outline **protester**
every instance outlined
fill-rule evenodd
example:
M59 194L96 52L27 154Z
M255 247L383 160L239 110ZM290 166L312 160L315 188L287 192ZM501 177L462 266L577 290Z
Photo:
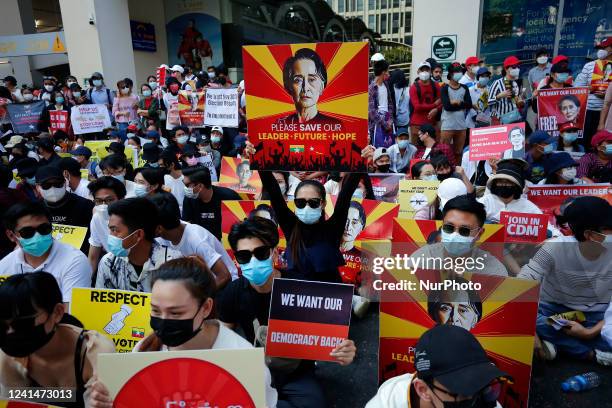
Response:
M176 350L241 349L251 349L252 345L213 317L214 305L215 283L211 273L204 263L193 258L183 258L167 262L152 274L151 315L150 324L154 332L136 345L133 352L152 352ZM87 402L92 406L109 408L113 406L108 390L104 384L98 381L92 385L92 391ZM276 407L278 395L275 389L271 387L271 377L268 368L263 365L266 401L266 407Z
M595 152L588 152L580 159L577 176L588 182L599 183L608 183L612 182L612 131L604 130L600 130L591 138L591 145Z
M159 159L159 166L164 172L164 185L169 188L172 195L176 198L182 213L183 204L185 195L185 188L184 179L181 166L176 156L171 151L165 150L161 152Z
M126 198L130 198L135 197L135 182L126 179L127 170L129 165L124 155L118 154L111 154L102 159L99 165L103 175L113 177L123 183L127 191Z
M468 86L458 83L463 77L463 71L460 65L451 65L448 70L447 78L449 81L448 85L442 87L440 93L443 107L441 117L441 140L443 143L452 144L455 156L455 163L460 161L466 138L466 132L467 126L466 117L472 107L472 102Z
M374 173L389 173L391 165L390 155L388 149L383 147L378 147L373 153L372 157L373 167Z
M92 151L87 147L80 145L70 152L74 160L76 160L79 165L81 169L84 169L88 171L88 176L94 178L97 176L98 164L96 161L90 161L92 155Z
M519 111L524 105L524 101L522 98L522 91L518 82L520 71L520 60L514 56L509 56L504 60L502 73L502 77L492 83L489 95L489 103L493 108L493 114L503 124L513 123L522 121L522 117Z
M16 164L17 175L21 181L15 186L15 189L25 194L30 201L37 201L40 197L37 189L36 188L36 182L35 175L38 168L38 162L32 158L28 157L19 160Z
M160 244L154 239L157 225L153 220L157 219L157 208L153 203L144 198L130 198L114 202L108 206L109 217L108 226L110 234L107 243L108 253L102 257L99 264L95 287L105 289L117 289L147 292L151 292L151 272L169 260L182 257L181 253Z
M16 275L33 272L44 271L48 272L55 277L62 294L62 299L65 304L70 302L73 287L90 287L92 271L85 255L73 247L53 239L52 234L51 215L43 203L36 202L15 204L4 214L4 225L8 237L17 247L0 261L0 269L3 275ZM3 307L3 311L9 310Z
M555 139L546 132L540 130L532 133L528 140L529 148L525 155L525 161L529 164L526 177L529 181L535 184L539 183L545 176L544 163L547 159L555 150Z
M91 196L87 187L89 182L86 178L82 178L80 164L72 158L64 157L58 163L59 170L62 170L64 177L67 181L67 185L66 188L68 192L86 199L91 199Z
M370 83L368 91L368 125L371 144L377 147L390 147L394 142L394 129L395 111L393 91L390 87L388 82L389 76L389 65L385 60L374 62L374 80Z
M149 142L142 145L142 154L141 158L145 163L143 167L148 168L159 168L160 166L159 162L160 156L162 151L158 145L154 143Z
M52 102L51 101L56 90L56 81L54 77L49 76L45 76L43 79L43 87L38 95L38 99L45 102L45 107L49 106Z
M578 164L567 152L552 153L545 162L544 166L546 174L546 178L541 180L538 184L544 185L545 184L564 184L568 185L585 184L584 181L576 177Z
M434 181L438 180L434 168L429 161L424 160L414 163L411 169L411 178L415 180Z
M55 111L65 111L69 118L70 108L68 104L65 99L64 94L58 90L51 93L50 104L43 109L40 119L39 124L39 128L41 132L48 132L53 133L51 127L52 125L50 117L50 112Z
M134 190L135 197L143 197L152 195L158 193L163 192L164 178L164 174L161 169L149 168L143 167L145 168L139 168L135 170L134 183L135 183Z
M552 65L549 61L549 53L547 49L543 48L537 50L535 56L535 61L537 65L530 69L527 78L529 86L532 92L537 90L541 81L548 76L551 72Z
M422 125L435 125L438 121L438 115L441 111L442 107L439 87L431 81L431 65L427 62L423 62L419 65L417 73L418 78L414 80L413 84L411 85L409 94L410 98L410 132L412 144L417 145L419 129Z
M180 65L176 64L170 69L172 77L176 79L181 85L181 90L193 91L191 90L193 90L191 86L188 81L184 78L185 69Z
M455 155L453 149L447 143L441 142L440 143L436 141L436 133L435 128L431 125L426 124L420 126L418 130L417 145L416 143L417 150L412 159L418 159L429 160L433 154L439 153L444 154L448 159L450 165L455 166Z
M40 158L39 161L40 166L50 165L57 164L61 158L55 151L55 144L53 138L48 136L39 138L36 144L37 148L37 152Z
M116 98L114 98L112 110L113 117L120 131L121 130L125 130L131 122L138 120L137 111L139 99L138 96L132 93L133 85L133 80L126 78L117 82L118 93Z
M167 80L167 87L168 91L163 96L163 101L165 109L167 113L166 124L166 130L171 131L175 127L180 125L180 120L178 112L178 94L181 87L181 84L176 78L172 77Z
M432 82L433 82L440 86L444 83L442 78L443 70L443 66L437 63L430 62L431 66L431 78ZM430 59L433 60L433 58Z
M466 118L466 123L469 128L489 126L491 123L491 109L488 104L489 96L489 85L491 77L491 72L485 67L477 69L476 82L469 88L470 98L472 102L472 108L469 112Z
M17 87L17 79L13 76L9 75L4 78L3 81L4 86L8 89L12 97L13 103L21 103L26 101L22 94L21 89Z
M102 104L106 106L110 115L114 102L114 96L112 92L105 86L102 74L98 72L94 72L90 77L89 81L90 83L90 87L86 93L87 101L92 104Z
M559 137L557 141L557 150L567 152L577 152L584 153L584 147L578 143L578 138L580 127L576 123L572 122L565 122L558 126L559 133Z
M158 127L160 126L160 119L159 115L161 107L160 106L160 99L153 95L153 89L150 84L142 84L141 89L142 98L140 98L138 105L137 114L139 118L141 128L144 129L151 125Z
M84 330L80 327L64 322L67 311L62 298L62 291L52 275L45 271L11 276L0 286L0 350L0 386L5 390L17 387L38 388L60 387L74 390L75 406L84 407L84 395L97 376L97 357L99 353L113 353L115 349L112 341L91 330Z
M391 163L390 171L398 173L406 173L408 170L410 162L417 150L417 149L414 145L410 144L410 137L408 131L398 132L396 139L396 143L387 149L387 150Z
M409 102L410 98L409 91L409 85L407 81L406 76L403 71L399 69L395 69L391 75L390 80L390 84L394 92L395 110L395 118L396 134L406 133L408 136L410 110L409 112Z

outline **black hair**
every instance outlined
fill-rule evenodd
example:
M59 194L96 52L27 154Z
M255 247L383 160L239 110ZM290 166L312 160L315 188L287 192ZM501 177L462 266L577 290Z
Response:
M380 76L381 74L389 69L389 64L386 60L375 61L373 68L374 68L374 75L376 76Z
M165 150L161 152L159 157L162 161L165 167L169 167L171 165L169 164L174 164L176 170L181 168L179 160L173 152L169 150Z
M54 276L47 272L39 271L37 272L25 273L13 275L7 278L0 286L0 320L12 320L16 318L30 316L37 314L38 310L43 310L49 314L53 312L57 304L63 303L62 293ZM2 336L6 333L0 333Z
M435 170L438 170L439 168L446 167L450 167L450 163L447 156L444 154L440 152L435 152L437 153L431 155L431 157L430 161Z
M443 322L439 321L438 312L442 304L447 302L454 303L458 302L457 295L462 292L466 292L468 296L468 302L470 306L476 313L478 323L481 319L483 314L482 301L478 292L474 290L457 291L449 290L451 291L443 290L433 290L429 292L427 300L427 306L428 314L437 325L443 324ZM469 282L460 276L456 276L451 279L460 284Z
M228 70L228 68L224 66L221 66L221 67L215 70L217 74L217 75L224 74L222 75L228 76L229 75ZM296 54L297 56L297 53Z
M10 91L7 87L3 86L0 86L0 97L11 100L10 99L12 98L12 95Z
M9 75L4 78L4 82L12 84L14 86L18 85L17 84L17 81L15 77Z
M147 197L157 208L158 212L157 224L158 224L167 230L179 227L181 222L181 214L179 204L173 194L163 191Z
M171 138L174 138L176 136L176 132L180 130L186 133L187 134L189 134L189 128L184 126L176 126L171 130L170 134Z
M366 222L366 215L365 211L363 207L359 202L355 201L351 201L350 204L349 208L353 208L357 210L359 214L359 218L361 222L361 223L365 228Z
M108 168L113 169L117 169L122 168L127 170L128 164L126 157L121 154L115 153L107 156L100 161L99 166L103 171Z
M279 242L278 226L271 220L261 217L255 216L233 225L230 231L228 238L229 243L233 251L237 250L238 241L245 238L257 238L265 245L273 248L277 246Z
M215 72L215 76L217 72L217 68L214 66L209 66L205 69L208 71L209 69L213 69L213 71Z
M51 215L47 207L40 201L32 201L34 202L17 203L9 208L4 215L4 220L3 220L5 228L14 232L20 218L27 216L41 216L46 218L51 224Z
M128 79L127 77L123 79L124 86L127 87L133 87L133 82L129 77Z
M156 83L157 81L157 76L155 75L150 75L146 78L147 82L150 82L148 81L151 79L153 79ZM147 85L149 84L147 83Z
M283 71L283 84L286 91L291 94L292 93L293 75L293 67L295 62L301 59L306 59L314 62L316 74L321 78L324 88L327 84L327 72L324 64L321 58L314 50L307 48L302 48L295 53L295 55L287 59L284 64Z
M148 88L151 92L153 91L151 87L148 83L143 83L140 88L141 88L141 91L143 87L144 87Z
M115 178L110 176L104 176L96 179L88 184L88 188L93 197L96 193L96 192L102 189L107 189L112 190L116 194L119 199L125 198L126 192L126 188L124 184Z
M410 170L411 175L412 179L418 179L420 178L420 174L424 166L428 164L432 164L430 162L426 160L422 160L414 164Z
M578 98L574 95L564 95L559 101L557 105L560 110L561 108L561 106L564 101L568 100L575 104L578 108L582 105L581 104Z
M140 138L136 136L135 136L128 138L128 141L131 140L137 143L138 147L142 147L140 140Z
M461 195L448 200L444 207L443 212L443 217L452 210L456 210L471 213L477 217L479 226L481 227L484 225L486 218L486 213L485 206L481 203L477 201L473 198L467 195Z
M13 178L13 174L11 170L6 165L2 164L0 164L0 187L7 188L12 180Z
M447 78L449 80L451 80L453 78L453 74L455 73L459 73L459 72L463 74L464 72L464 70L461 65L456 64L452 64L448 67Z
M541 48L536 51L535 56L536 58L542 55L549 55L549 51L548 50L544 48Z
M210 189L212 185L210 172L207 167L202 166L200 167L195 167L187 169L183 172L183 175L189 178L192 183L199 183L203 184L205 188Z
M157 185L155 192L159 192L163 191L164 179L164 173L162 169L156 168L146 167L137 168L134 172L134 176L139 173L142 175L149 185Z
M130 233L142 228L148 241L152 241L155 237L155 232L157 225L152 221L157 219L157 207L150 201L145 198L138 197L119 200L109 205L108 210L109 215L115 215L121 218L123 224L127 226Z
M255 209L250 212L248 218L251 219L254 217L258 217L257 212L261 211L268 212L270 215L272 221L277 225L278 225L276 214L274 210L269 204L263 203L258 205Z
M62 171L66 171L72 176L81 178L80 165L77 161L70 157L62 157L58 162L58 166Z
M236 171L237 175L245 166L248 171L250 169L250 165L248 161L241 161L237 166Z
M186 288L194 298L196 298L200 304L210 298L214 297L216 289L216 284L212 273L205 263L196 257L185 257L171 260L163 264L151 273L151 287L153 287L157 281L184 281Z
M390 84L394 87L398 89L400 89L408 87L408 82L404 73L401 69L396 69L391 73L390 78Z

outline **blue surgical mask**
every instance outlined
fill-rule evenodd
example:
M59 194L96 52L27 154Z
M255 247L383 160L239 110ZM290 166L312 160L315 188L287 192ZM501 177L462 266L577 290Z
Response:
M158 85L157 82L150 82L148 83L149 85L152 89L156 89Z
M49 250L53 242L52 234L42 235L37 232L30 238L19 238L19 243L23 251L28 254L32 256L38 257L42 255Z
M258 260L254 255L251 259L248 264L241 264L240 266L242 274L249 282L256 286L260 286L264 284L269 278L273 271L273 261L271 256L267 259L262 261Z
M103 80L95 79L92 81L94 86L96 87L100 87L102 85L102 81Z
M487 86L490 80L488 77L482 77L478 79L478 84L482 87L483 87Z
M107 241L108 251L117 257L124 257L128 256L130 251L136 244L131 247L127 249L123 247L123 241L133 235L136 231L133 232L123 239L109 234Z
M544 146L543 151L544 154L548 154L553 153L554 149L554 146L552 144L548 144Z
M364 197L363 190L362 190L359 188L357 188L353 194L352 197L354 199L363 199Z
M211 136L210 140L211 140L212 143L220 143L221 139L220 137L216 136Z
M313 224L319 221L321 217L322 213L322 207L314 208L314 209L307 205L303 208L296 208L296 215L301 222L305 224Z
M177 143L181 145L185 145L187 142L190 136L184 135L176 138Z
M576 141L578 137L578 133L573 133L563 133L562 136L564 142L569 144L574 142Z
M152 93L150 90L143 90L142 93L144 97L150 97Z
M157 162L150 162L148 163L150 167L154 168L158 168L159 167L159 163Z
M459 72L455 73L454 73L452 77L455 81L459 82L463 76L463 74Z
M450 255L454 256L458 256L463 255L469 252L472 248L474 241L474 237L469 236L465 237L459 234L458 232L448 233L441 231L441 241L445 249Z
M143 197L147 195L148 193L147 187L144 185L140 184L136 184L134 188L134 193L136 197Z
M406 149L409 145L409 140L398 140L397 143L399 148L402 149Z
M565 83L569 77L569 73L557 73L555 78L556 82L561 83Z
M28 177L30 178L26 178L26 183L32 186L36 185L36 182L35 177Z
M604 151L606 155L612 155L612 144L609 144L605 146L605 151Z
M437 181L438 179L437 175L436 174L432 174L432 175L423 176L422 175L421 180L426 181Z
M55 100L57 105L58 104L63 104L64 102L64 98L62 97L58 97Z
M116 179L125 184L125 175L123 174L119 174L121 175L112 175L112 177Z

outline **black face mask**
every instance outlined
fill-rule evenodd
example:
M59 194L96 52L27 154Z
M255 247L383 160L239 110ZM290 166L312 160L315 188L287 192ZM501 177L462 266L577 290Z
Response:
M502 198L506 198L506 199L514 196L516 192L516 187L514 186L505 186L493 185L491 188L491 193L498 196Z
M377 166L377 172L380 173L385 173L389 172L390 166L390 164L384 164L386 165L381 165Z
M218 83L222 85L224 85L228 82L227 81L226 77L222 76L224 77L219 77L218 79Z
M170 347L176 347L185 343L197 335L200 331L204 320L196 330L193 329L193 326L195 315L190 319L164 319L153 316L150 317L150 325L163 344ZM200 309L200 308L199 306L196 316Z
M437 177L439 181L442 181L447 179L451 177L452 175L452 173L450 172L445 174L439 173L437 173Z
M32 327L27 329L21 328L17 331L0 336L0 349L6 354L12 357L26 357L38 350L47 344L55 334L55 329L48 333L45 330L44 326L45 322L37 325L32 325Z

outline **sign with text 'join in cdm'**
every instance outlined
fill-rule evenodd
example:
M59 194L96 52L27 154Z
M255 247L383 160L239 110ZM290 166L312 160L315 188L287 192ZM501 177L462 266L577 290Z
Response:
M0 58L5 57L27 56L53 54L67 53L66 43L63 30L56 32L52 32L32 34L8 36L0 36Z

